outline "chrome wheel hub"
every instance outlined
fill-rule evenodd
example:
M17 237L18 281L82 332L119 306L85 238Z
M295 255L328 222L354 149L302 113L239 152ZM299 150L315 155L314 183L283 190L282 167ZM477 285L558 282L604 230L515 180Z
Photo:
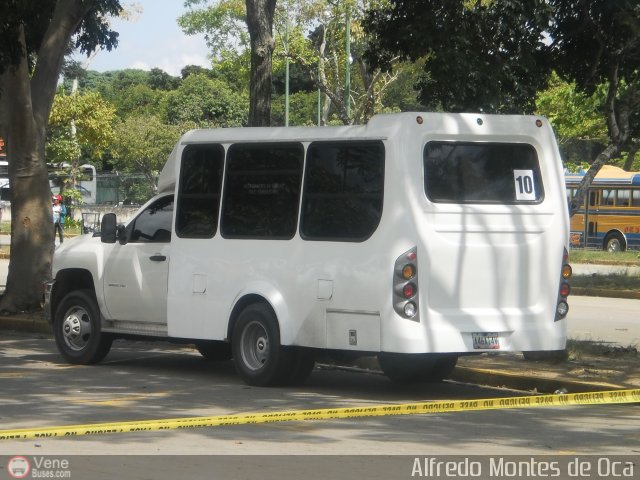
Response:
M261 322L253 321L243 330L241 338L241 353L244 364L251 370L257 370L263 367L268 360L270 352L268 335Z
M73 307L65 314L62 326L62 334L66 345L71 349L75 351L80 351L86 347L91 337L91 326L90 317L87 311L81 307Z

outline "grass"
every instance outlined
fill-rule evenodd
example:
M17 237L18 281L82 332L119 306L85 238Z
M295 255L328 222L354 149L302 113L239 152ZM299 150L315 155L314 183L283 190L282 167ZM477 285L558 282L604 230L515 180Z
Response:
M595 273L590 275L576 275L572 276L569 282L572 287L592 289L617 290L623 290L640 292L640 276L636 275L631 275L622 268L620 273L602 274ZM617 252L615 253L601 251L578 249L571 249L569 257L570 264L603 264L618 267L625 267L640 266L640 252L636 251Z
M612 253L610 252L596 250L574 249L570 249L569 259L570 263L601 264L627 266L640 266L640 251L629 251Z
M636 345L623 346L609 344L611 343L586 340L581 340L567 339L567 344L566 349L569 357L581 358L585 355L594 356L625 357L636 358L638 355L638 349Z
M640 276L636 276L620 274L608 274L604 275L600 274L593 274L591 275L577 275L570 278L569 282L572 287L599 289L622 290L627 290L640 291Z

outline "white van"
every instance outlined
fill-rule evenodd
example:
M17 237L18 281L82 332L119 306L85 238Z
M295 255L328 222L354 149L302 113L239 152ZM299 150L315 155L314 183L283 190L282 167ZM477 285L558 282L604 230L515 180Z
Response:
M99 362L108 352L113 338L140 335L194 343L206 358L233 359L240 376L251 385L295 384L307 378L318 352L377 356L385 374L397 381L441 380L451 372L460 354L493 351L553 352L565 349L566 332L569 222L561 161L552 130L546 120L540 117L473 114L406 113L375 116L366 126L291 128L236 128L187 132L175 147L161 174L158 195L149 201L127 225L116 226L115 214L103 216L101 236L86 236L58 247L54 258L53 281L47 287L46 303L60 353L71 363Z

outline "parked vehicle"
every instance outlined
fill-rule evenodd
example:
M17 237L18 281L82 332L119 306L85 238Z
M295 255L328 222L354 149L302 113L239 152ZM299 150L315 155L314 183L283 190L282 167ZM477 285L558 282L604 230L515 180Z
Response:
M108 352L113 338L140 335L194 343L205 358L233 359L240 376L251 385L298 384L310 374L317 352L355 356L376 354L385 373L396 381L438 381L450 374L460 354L503 351L554 352L565 348L568 285L565 279L571 272L566 263L569 227L563 172L556 143L548 122L540 117L473 114L408 113L376 116L365 126L293 128L238 128L190 131L176 145L159 178L159 194L147 202L127 225L118 225L114 214L103 216L100 236L86 235L57 248L53 265L54 280L46 288L46 306L60 352L71 363L98 363Z
M604 165L594 179L585 198L585 202L571 218L571 245L577 247L602 249L614 252L640 248L640 172L627 172L617 166ZM569 201L582 180L586 172L574 174L566 174L565 179Z

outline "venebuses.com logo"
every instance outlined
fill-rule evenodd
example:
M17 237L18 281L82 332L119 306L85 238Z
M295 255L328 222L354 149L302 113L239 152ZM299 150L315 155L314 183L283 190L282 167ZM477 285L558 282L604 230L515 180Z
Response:
M9 459L6 468L10 478L20 479L29 478L45 478L68 479L72 477L71 472L70 461L65 458L54 458L42 456L34 456L29 459L24 456L14 456Z
M7 465L7 470L9 474L12 478L22 479L27 477L31 469L28 459L22 456L15 456L10 458Z

